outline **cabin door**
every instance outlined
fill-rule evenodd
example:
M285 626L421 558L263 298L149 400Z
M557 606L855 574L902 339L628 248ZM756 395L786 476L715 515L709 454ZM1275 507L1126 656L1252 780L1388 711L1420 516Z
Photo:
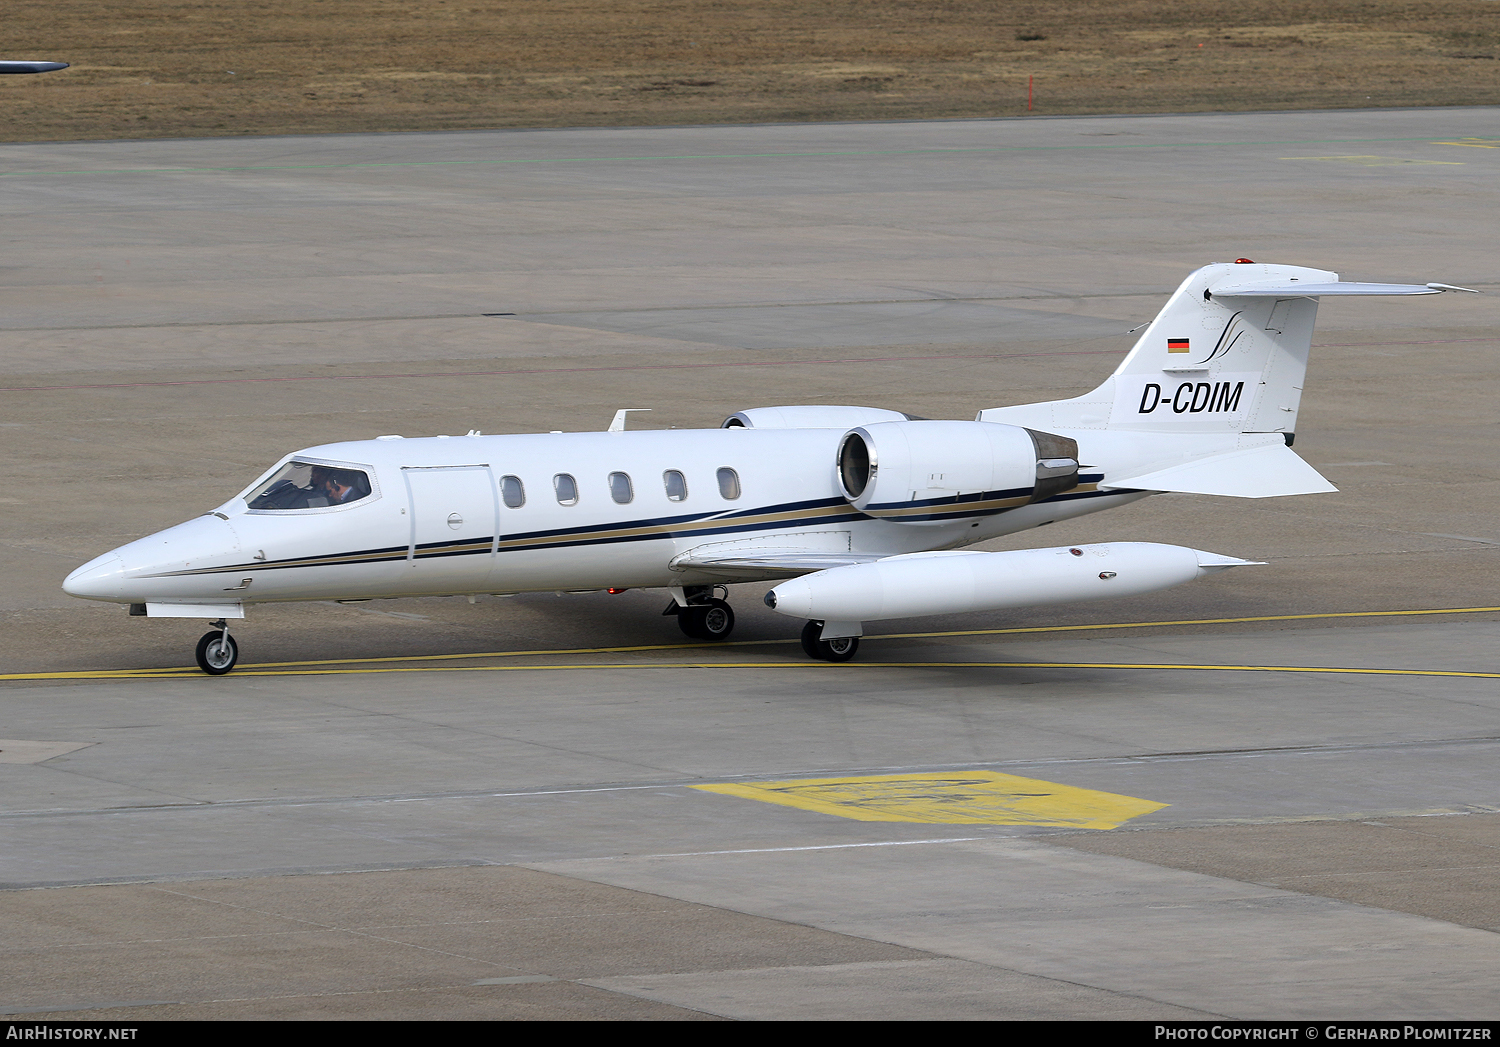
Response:
M484 591L494 568L498 545L498 495L491 469L487 464L403 469L409 499L410 533L407 559L410 575L407 590L434 593Z

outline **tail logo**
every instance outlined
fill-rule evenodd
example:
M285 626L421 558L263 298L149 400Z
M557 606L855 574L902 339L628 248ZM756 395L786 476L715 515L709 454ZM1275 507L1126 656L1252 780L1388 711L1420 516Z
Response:
M1226 324L1213 349L1205 359L1195 363L1200 366L1225 356L1240 340L1251 333L1242 318L1243 310L1233 314ZM1168 353L1187 352L1187 340L1168 340ZM1172 347L1179 341L1183 348L1178 349Z

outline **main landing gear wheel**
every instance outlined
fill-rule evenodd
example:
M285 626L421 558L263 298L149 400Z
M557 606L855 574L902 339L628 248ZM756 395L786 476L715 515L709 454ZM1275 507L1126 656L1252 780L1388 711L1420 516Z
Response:
M712 599L705 603L691 605L678 611L678 623L684 634L695 639L717 641L726 640L733 630L735 622L734 613L726 600Z
M801 634L801 644L804 651L810 658L833 662L844 662L852 659L857 652L859 645L859 637L844 637L825 640L820 638L824 623L820 621L811 620L806 623Z
M237 663L238 655L237 643L227 631L222 629L213 629L200 639L196 648L196 658L198 666L206 673L212 675L223 675L231 671Z

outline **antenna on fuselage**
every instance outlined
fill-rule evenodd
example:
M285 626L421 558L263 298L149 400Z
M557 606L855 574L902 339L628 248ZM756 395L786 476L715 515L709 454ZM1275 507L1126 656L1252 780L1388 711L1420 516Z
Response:
M635 409L620 409L616 412L612 421L607 430L610 432L619 432L625 430L626 421L628 413L643 411L649 411L653 409L633 408Z

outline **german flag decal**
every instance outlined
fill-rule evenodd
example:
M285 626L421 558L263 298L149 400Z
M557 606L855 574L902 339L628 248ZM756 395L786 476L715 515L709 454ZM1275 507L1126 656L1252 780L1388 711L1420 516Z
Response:
M1169 353L1187 353L1190 351L1188 338L1169 338L1167 342L1167 348Z

